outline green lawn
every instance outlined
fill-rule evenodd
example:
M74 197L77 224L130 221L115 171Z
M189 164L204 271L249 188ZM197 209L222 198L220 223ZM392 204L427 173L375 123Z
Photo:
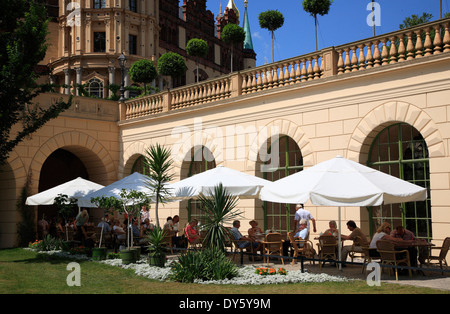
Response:
M441 291L424 288L389 284L383 284L379 287L369 287L365 281L352 281L348 283L326 283L292 284L254 286L238 286L186 284L171 282L160 282L136 276L133 271L89 261L80 261L81 271L81 286L68 286L66 280L71 271L66 269L70 261L65 259L53 258L47 255L17 248L0 250L0 293L5 294L140 294L266 294L351 294L359 293L368 294L390 294L394 293L403 294L446 293Z

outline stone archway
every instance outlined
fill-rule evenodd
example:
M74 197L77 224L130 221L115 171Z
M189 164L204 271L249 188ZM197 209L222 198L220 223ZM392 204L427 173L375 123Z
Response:
M29 171L32 177L33 182L39 182L40 176L40 172L45 161L52 153L58 149L63 149L70 152L80 159L87 169L89 176L89 180L104 185L109 184L117 179L117 175L116 166L110 154L104 146L99 141L87 134L76 131L69 131L55 135L44 143L42 145L36 153L31 163ZM32 184L31 189L32 194L37 193L38 188L36 184Z
M437 125L427 113L421 109L409 103L397 101L390 101L375 108L364 117L357 126L354 131L349 142L347 153L347 158L364 164L367 162L369 149L372 142L377 134L388 125L398 122L404 122L409 124L419 131L424 138L427 144L430 158L435 157L441 157L445 156L445 146Z

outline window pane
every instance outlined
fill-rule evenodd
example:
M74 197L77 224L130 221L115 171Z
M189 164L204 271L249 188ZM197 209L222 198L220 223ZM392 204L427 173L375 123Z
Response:
M267 172L263 174L265 178L270 181L275 181L302 170L303 168L303 160L301 152L296 142L288 136L281 136L277 142L273 143L273 145L278 145L279 153L279 167L273 172ZM264 228L279 232L286 236L288 232L292 231L294 223L295 208L295 204L284 204L268 202L264 202L265 214L265 224ZM271 147L268 148L268 154L271 150Z
M430 184L429 179L429 171L428 150L425 141L419 132L413 127L404 123L390 126L380 132L373 142L370 151L368 165L380 171L408 181L412 183L429 189ZM417 237L431 238L431 202L429 197L427 201L387 205L372 208L372 232L375 232L378 226L383 222L389 222L394 229L398 225L402 225L409 230L415 233Z

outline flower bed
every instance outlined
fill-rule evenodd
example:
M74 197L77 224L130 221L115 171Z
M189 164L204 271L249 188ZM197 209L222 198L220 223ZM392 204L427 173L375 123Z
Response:
M286 283L329 282L346 282L350 280L347 278L323 274L301 273L301 270L297 270L286 272L284 269L284 274L275 271L275 274L267 276L263 276L256 272L256 268L253 266L246 266L238 268L238 275L232 279L228 279L216 281L206 281L196 280L195 283L204 284L218 284L241 285L253 285L276 284ZM120 259L101 261L103 263L114 266L118 266L127 269L133 269L137 275L160 281L164 281L168 279L171 273L171 269L170 267L171 261L167 262L164 268L155 267L149 266L145 260L138 261L136 264L123 265Z

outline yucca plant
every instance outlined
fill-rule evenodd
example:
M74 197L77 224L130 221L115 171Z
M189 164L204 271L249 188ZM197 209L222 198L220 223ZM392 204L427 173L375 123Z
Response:
M242 212L235 210L238 198L229 194L226 189L221 183L220 185L214 187L213 195L207 196L200 194L199 199L202 205L203 217L204 224L203 226L206 231L206 234L203 242L203 246L209 248L215 248L224 250L226 242L232 239L229 229L224 224L230 224L241 215Z
M155 215L157 228L159 225L158 207L160 203L166 203L169 192L166 186L172 180L173 176L171 173L171 168L173 163L170 150L161 146L158 143L150 147L147 151L147 155L145 158L145 165L149 171L148 175L151 179L148 183L148 187L153 190L152 197L155 197Z

